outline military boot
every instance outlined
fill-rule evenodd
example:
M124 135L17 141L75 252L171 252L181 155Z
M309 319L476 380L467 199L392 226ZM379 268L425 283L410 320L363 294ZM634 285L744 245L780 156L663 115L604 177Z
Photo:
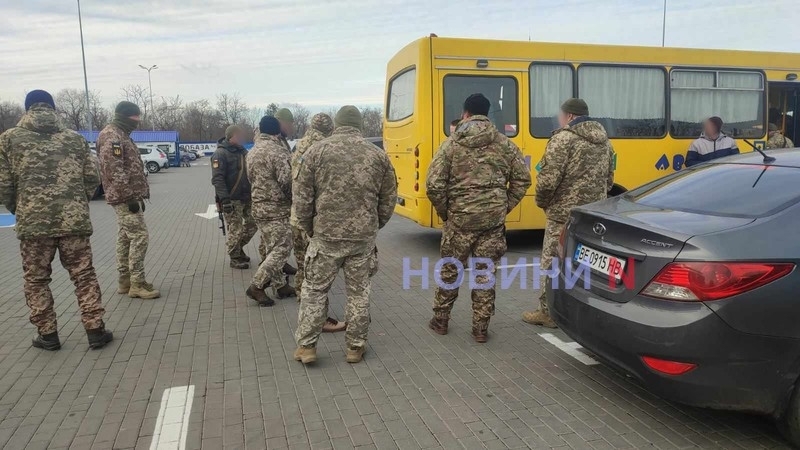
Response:
M118 294L128 294L130 289L131 285L130 275L119 275L118 284Z
M257 302L260 306L267 307L272 306L275 304L274 300L267 295L265 289L258 288L255 284L251 284L246 291L247 297Z
M295 296L296 292L295 288L288 284L286 284L276 290L276 294L279 299L289 298Z
M348 348L346 355L346 362L352 364L361 362L366 351L366 347L360 347L356 348Z
M240 269L242 270L249 269L250 266L248 261L244 261L246 260L239 258L233 259L235 258L231 258L230 263L230 267L236 269Z
M294 359L303 363L304 364L308 364L316 362L317 358L316 353L316 346L301 346L296 349L294 355Z
M553 320L548 314L540 309L535 311L529 312L524 312L522 316L523 321L533 325L537 325L548 328L558 328L557 324Z
M103 327L91 330L86 330L90 349L98 349L103 347L109 343L113 340L113 333Z
M429 322L429 328L439 335L446 335L448 332L449 315L442 313L435 313L433 318Z
M155 299L160 297L160 292L154 288L152 284L145 282L132 282L128 295L131 298L151 299Z
M488 335L488 331L489 319L483 319L479 320L473 320L472 333L475 342L480 343L486 343L489 339Z
M50 351L54 351L59 350L61 346L59 338L57 331L43 335L39 335L32 340L32 347L38 348Z
M289 275L296 275L297 273L297 268L296 268L288 263L285 263L282 270L284 274Z

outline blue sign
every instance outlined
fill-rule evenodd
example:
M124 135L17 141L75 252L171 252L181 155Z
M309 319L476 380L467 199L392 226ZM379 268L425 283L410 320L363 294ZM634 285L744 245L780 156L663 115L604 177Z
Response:
M685 157L681 154L677 154L673 156L673 169L676 171L680 171L682 168L685 161Z
M670 166L670 162L666 154L663 154L660 159L656 162L655 167L658 170L667 170Z
M766 149L766 141L764 140L755 140L753 144L755 147L763 151L764 150Z
M0 214L0 228L7 228L14 227L15 225L15 216L11 214Z

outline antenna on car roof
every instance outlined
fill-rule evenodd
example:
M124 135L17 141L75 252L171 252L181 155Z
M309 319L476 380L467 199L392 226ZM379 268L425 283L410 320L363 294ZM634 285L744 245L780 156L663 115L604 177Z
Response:
M744 139L744 142L750 146L756 151L762 155L763 157L763 163L768 164L776 161L776 158L767 155L758 147L746 139Z

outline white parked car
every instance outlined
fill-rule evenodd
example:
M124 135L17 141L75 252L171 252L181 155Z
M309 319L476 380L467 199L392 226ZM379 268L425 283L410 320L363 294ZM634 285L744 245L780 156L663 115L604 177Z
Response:
M156 173L163 169L167 169L169 166L169 161L167 157L163 152L156 148L151 148L139 147L140 157L142 160L146 169L150 173Z

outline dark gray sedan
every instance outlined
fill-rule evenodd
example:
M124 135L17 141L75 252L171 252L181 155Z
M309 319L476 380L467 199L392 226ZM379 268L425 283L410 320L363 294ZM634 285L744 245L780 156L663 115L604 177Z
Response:
M685 169L617 197L574 209L561 237L558 285L549 297L553 319L571 337L605 361L638 379L645 387L666 398L690 405L767 414L777 418L788 440L800 445L800 388L796 388L800 369L800 272L795 268L800 261L800 149L769 152L776 160L768 163L756 152L729 157Z

